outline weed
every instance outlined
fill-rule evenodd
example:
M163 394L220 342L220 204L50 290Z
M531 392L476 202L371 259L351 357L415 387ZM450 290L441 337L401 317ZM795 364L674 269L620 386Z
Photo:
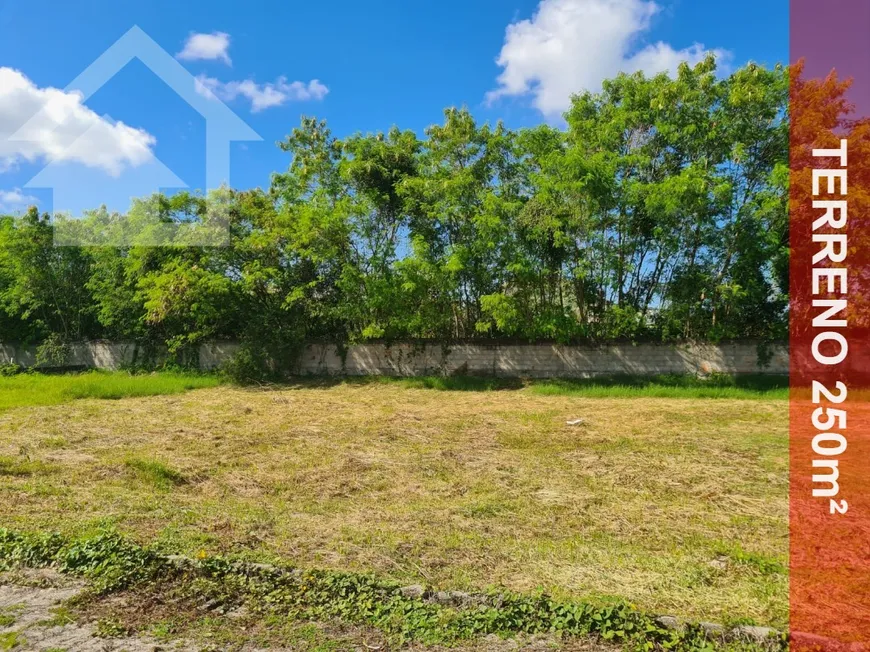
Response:
M105 618L99 619L96 623L94 635L101 638L116 638L128 636L132 632L119 621L111 618Z
M0 633L0 652L5 652L13 650L17 648L22 647L26 644L26 640L19 632L9 632L5 633Z
M64 626L76 622L69 608L65 606L59 606L50 610L52 617L48 619L39 622L38 624L45 627Z
M176 627L173 623L164 621L153 624L150 630L151 635L155 638L162 641L166 641L170 640L176 631Z

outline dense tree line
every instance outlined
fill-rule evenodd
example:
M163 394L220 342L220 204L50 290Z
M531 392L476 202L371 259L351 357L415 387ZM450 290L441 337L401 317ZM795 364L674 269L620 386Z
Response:
M336 139L323 121L305 119L280 146L292 157L287 170L273 175L268 190L219 190L207 198L189 194L143 198L123 216L96 210L87 215L81 227L122 228L154 214L167 223L200 223L208 219L208 202L219 201L232 229L230 247L54 247L51 220L32 209L20 218L0 218L0 340L28 341L127 338L166 344L178 352L205 339L236 338L248 342L253 355L271 355L307 337L349 342L375 338L510 338L569 341L777 338L786 333L787 287L788 71L750 65L722 77L711 59L693 68L683 65L676 77L623 75L606 82L600 92L575 95L563 129L546 125L520 130L477 124L468 110L447 109L443 123L427 129L424 137L394 128L388 133Z

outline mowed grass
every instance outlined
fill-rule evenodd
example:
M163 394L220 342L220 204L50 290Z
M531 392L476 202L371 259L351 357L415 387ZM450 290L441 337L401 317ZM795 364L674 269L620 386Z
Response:
M85 373L48 375L33 373L26 373L8 377L0 377L0 412L14 407L54 405L85 398L108 399L119 399L127 397L175 394L193 389L216 386L221 381L215 376L179 373L132 374L124 372L110 372L93 371Z
M0 524L18 530L56 530L78 536L109 524L144 542L157 541L168 551L195 555L201 551L345 570L369 571L439 588L467 590L501 586L520 591L546 590L560 597L627 600L650 612L721 622L748 621L782 627L787 621L788 405L777 390L756 389L738 398L663 398L621 389L616 397L568 384L479 386L475 389L516 389L512 391L431 391L425 379L398 381L305 382L296 386L250 389L220 386L182 394L8 409L0 415Z

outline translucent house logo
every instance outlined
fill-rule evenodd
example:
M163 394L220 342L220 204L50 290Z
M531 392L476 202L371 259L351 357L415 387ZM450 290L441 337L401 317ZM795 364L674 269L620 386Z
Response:
M161 215L159 202L146 199L165 188L183 189L187 185L155 157L149 156L148 165L134 166L123 175L110 175L91 168L71 167L51 161L26 184L25 188L48 188L52 190L55 221L55 244L60 246L226 246L230 243L226 185L230 183L230 150L232 141L258 141L263 139L225 104L211 94L203 94L196 78L140 28L135 25L68 85L65 91L78 93L83 103L106 84L130 62L136 58L202 116L205 122L205 179L207 192L207 212L196 221L174 222ZM111 215L85 220L65 215L74 196L81 199L83 192L93 207L100 206L110 189L115 196L122 192L126 197L141 198L127 216ZM12 140L26 141L34 134L58 127L57 119L44 107L11 136ZM99 135L87 132L61 144L65 150L74 153L76 148L99 147Z

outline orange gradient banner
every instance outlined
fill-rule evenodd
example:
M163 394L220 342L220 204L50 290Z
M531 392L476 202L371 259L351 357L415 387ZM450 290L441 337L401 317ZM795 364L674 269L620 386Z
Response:
M791 0L791 62L790 113L791 172L790 187L790 345L791 367L790 426L790 621L793 649L870 649L870 35L870 0Z

